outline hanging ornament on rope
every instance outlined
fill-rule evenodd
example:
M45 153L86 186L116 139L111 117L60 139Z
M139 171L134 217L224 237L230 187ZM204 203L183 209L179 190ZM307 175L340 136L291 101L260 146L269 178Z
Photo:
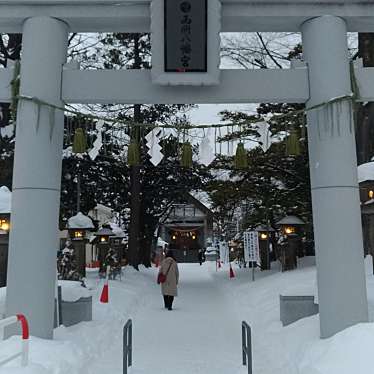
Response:
M271 138L270 125L265 121L264 121L262 122L257 123L257 131L260 135L259 142L260 142L260 146L265 154L270 147L271 145Z
M127 158L129 167L134 166L139 166L140 164L140 146L137 140L132 140L128 146L128 153Z
M162 152L161 153L162 148L159 143L160 142L159 135L161 133L161 129L157 127L148 133L145 137L146 141L146 145L149 149L147 153L150 157L150 162L155 166L156 166L160 163L164 156Z
M92 149L89 151L89 155L91 159L91 160L95 160L99 153L103 145L103 137L102 133L104 125L104 121L103 120L99 120L96 124L95 129L96 127L97 136L95 141L94 141Z
M83 128L77 128L75 131L73 142L73 152L76 154L80 153L85 153L87 150L87 141Z
M299 135L297 130L293 126L290 130L289 134L286 139L286 155L289 156L297 156L301 154L300 145Z
M11 113L11 117L14 122L16 121L17 110L18 102L18 98L20 90L20 71L21 67L19 59L14 62L13 78L10 84L11 86L11 102L10 107Z
M186 142L182 144L181 161L181 166L185 168L189 168L192 167L192 146L190 142Z
M199 160L203 165L207 166L212 163L215 158L215 155L212 147L210 141L210 131L208 130L206 135L204 130L204 138L201 142L199 146Z
M240 142L237 146L236 153L234 159L234 167L237 169L246 169L248 166L248 160L247 153L242 142Z

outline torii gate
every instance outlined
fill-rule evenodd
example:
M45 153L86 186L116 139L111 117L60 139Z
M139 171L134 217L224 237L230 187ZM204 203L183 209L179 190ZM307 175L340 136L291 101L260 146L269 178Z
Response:
M23 33L23 44L21 78L21 94L35 97L60 106L64 103L207 103L292 102L305 103L309 107L336 97L350 94L351 90L346 31L374 32L374 6L371 0L326 0L317 2L304 0L209 0L209 20L224 32L263 32L301 31L306 65L287 70L255 70L251 71L229 70L217 71L200 87L198 79L183 86L170 86L157 82L150 71L82 71L66 64L68 32L150 32L151 10L160 0L116 0L0 0L0 31L4 33ZM321 337L328 337L350 325L368 320L368 312L363 257L362 234L357 177L354 132L351 116L351 103L347 100L308 113L309 144L314 227L316 245ZM61 172L61 157L63 138L63 112L53 112L54 127L51 131L51 114L47 107L43 107L35 127L35 110L33 102L22 102L18 109L15 161L13 180L12 225L10 245L6 309L8 316L22 311L29 318L32 334L50 339L53 334L53 309ZM361 101L374 101L374 69L356 67L356 76L360 89ZM12 78L12 69L0 69L0 102L10 101L9 84ZM211 49L218 45L213 39L208 48L208 66L214 66L217 52Z

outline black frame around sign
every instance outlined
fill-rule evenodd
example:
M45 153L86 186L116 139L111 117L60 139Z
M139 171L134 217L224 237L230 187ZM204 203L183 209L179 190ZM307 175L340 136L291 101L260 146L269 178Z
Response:
M205 2L205 40L204 51L205 55L204 62L204 68L200 69L191 69L183 67L174 69L168 69L167 58L167 37L166 39L167 31L167 2L170 1L176 1L174 0L164 0L164 71L167 72L190 73L188 72L201 73L207 73L207 47L208 41L207 43L208 37L208 0L200 0Z

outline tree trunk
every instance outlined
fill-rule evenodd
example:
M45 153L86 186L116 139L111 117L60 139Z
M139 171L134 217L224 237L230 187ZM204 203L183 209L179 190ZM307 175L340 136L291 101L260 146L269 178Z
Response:
M358 164L369 162L373 155L374 147L374 143L373 139L374 131L373 123L374 119L374 106L371 102L364 105L360 104L357 115L357 125L356 132L357 152ZM374 67L374 33L359 33L359 38L358 53L359 57L363 59L363 63L364 67Z
M130 174L130 214L129 235L128 258L129 264L138 270L138 266L140 262L140 237L141 199L140 166L136 165L131 167ZM141 105L134 105L134 122L139 123L141 119ZM132 132L134 137L138 138L139 127L135 127Z
M136 165L131 167L130 174L130 215L129 232L128 255L129 264L138 270L138 266L140 262L140 240L141 196L140 166ZM133 69L141 69L139 38L137 34L134 38L134 62ZM134 108L134 123L138 123L142 122L141 105L135 103ZM140 127L134 127L131 131L131 137L140 142Z

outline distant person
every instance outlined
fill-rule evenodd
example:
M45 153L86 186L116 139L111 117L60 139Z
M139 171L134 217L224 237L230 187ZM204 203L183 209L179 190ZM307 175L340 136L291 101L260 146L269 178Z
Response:
M198 254L198 259L200 266L201 266L205 259L204 258L204 253L202 249L199 249Z
M177 296L177 287L179 280L179 272L177 263L171 250L168 250L165 258L161 263L158 277L158 281L161 285L161 290L164 300L164 305L168 310L172 310L172 306L175 296Z

